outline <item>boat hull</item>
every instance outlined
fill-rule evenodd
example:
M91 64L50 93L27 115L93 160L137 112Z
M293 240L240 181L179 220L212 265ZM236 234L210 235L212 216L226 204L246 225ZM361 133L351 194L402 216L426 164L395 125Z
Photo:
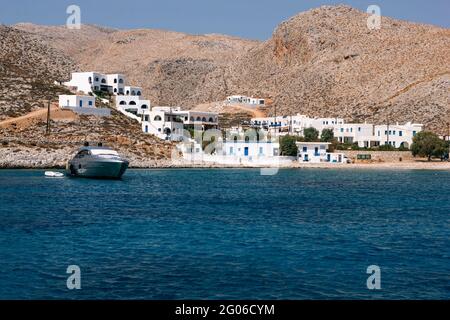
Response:
M129 164L128 161L120 160L115 160L104 159L100 160L96 160L76 161L73 160L68 163L67 173L72 176L89 178L106 179L120 179L123 175L127 169Z

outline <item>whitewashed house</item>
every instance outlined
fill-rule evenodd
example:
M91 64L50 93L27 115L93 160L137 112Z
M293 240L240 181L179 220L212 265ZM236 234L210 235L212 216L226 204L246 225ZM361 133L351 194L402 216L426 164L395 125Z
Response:
M265 99L259 98L250 97L241 95L233 95L226 98L226 102L229 104L245 104L255 106L264 106L265 104Z
M124 75L120 74L105 74L97 72L75 72L71 74L71 80L63 84L75 91L83 92L85 94L92 94L95 92L106 92L115 95L123 95L142 96L142 88L133 86L126 86L126 80Z
M378 125L374 126L374 135L380 145L390 145L396 148L402 147L406 148L410 148L414 138L417 134L423 130L423 125L409 122L403 125L396 124L394 125Z
M277 117L252 118L250 122L251 127L257 129L269 132L272 134L274 133L278 133L282 135L284 134L288 134L290 129L290 121L289 117L285 116L281 116Z
M252 127L257 128L264 130L273 132L277 132L283 135L289 134L294 135L303 136L304 129L312 127L316 129L321 133L322 130L326 128L333 128L333 126L339 124L343 124L345 120L338 118L311 118L304 115L298 114L294 116L282 116L272 117L256 118L252 118L250 122Z
M298 161L302 163L336 163L340 164L343 163L347 163L347 159L344 154L340 153L332 153L328 151L330 143L318 142L296 142L298 150Z
M170 140L182 140L184 133L184 115L180 114L181 110L180 108L160 107L153 107L152 109L144 113L142 120L142 129L144 133L149 133L155 135L161 139Z
M323 130L328 129L333 130L334 136L340 143L356 144L362 148L369 148L389 144L396 148L403 147L408 148L411 146L413 137L419 132L423 130L423 124L407 123L403 125L398 124L386 126L388 125L376 125L365 123L345 123L344 119L340 118L310 118L304 115L297 114L296 116L285 116L258 118L251 119L251 126L265 131L282 135L292 135L303 136L305 128L315 128L321 136Z
M95 97L82 95L59 95L59 107L64 108L95 108Z
M76 72L71 74L71 80L63 84L75 91L82 92L85 94L90 94L94 91L100 91L102 86L106 87L106 78L103 74L95 72Z
M125 78L123 75L119 74L108 74L103 76L106 80L106 85L108 86L107 91L115 95L122 95L124 94L125 82Z
M180 114L184 116L184 123L186 127L192 129L196 128L200 128L204 131L210 129L214 129L218 127L218 113L212 112L199 111L191 110L186 111L180 111Z
M339 124L332 127L335 138L341 143L345 143L352 144L357 143L359 147L363 148L375 147L379 145L378 141L374 137L373 130L374 126L371 124L367 124Z
M182 110L181 107L163 107L159 106L151 108L148 112L143 112L142 125L143 132L153 134L162 139L177 141L180 141L189 136L187 130L191 129L196 130L205 131L209 129L216 129L218 126L218 113L186 110Z
M118 96L115 98L116 102L116 107L119 111L130 113L125 115L131 116L129 114L133 115L139 118L141 118L145 111L149 111L151 108L150 100L146 100L142 99L138 96Z
M248 160L256 160L262 158L272 157L276 157L280 155L280 146L278 142L254 141L229 141L222 143L222 149L221 155L234 157L241 158L248 158Z
M124 93L125 95L136 96L142 96L142 89L141 87L131 86L125 86L124 89Z
M59 107L62 109L69 109L79 114L101 116L110 116L110 110L106 108L97 108L95 104L95 97L91 96L79 95L59 95Z
M209 148L212 153L204 152L201 145L195 142L189 143L184 143L180 144L180 148L183 154L184 159L196 162L209 162L223 165L238 166L260 166L275 167L288 164L294 161L292 157L279 157L280 147L279 142L261 141L250 141L236 140L234 141L220 141L219 143L206 145L206 149Z

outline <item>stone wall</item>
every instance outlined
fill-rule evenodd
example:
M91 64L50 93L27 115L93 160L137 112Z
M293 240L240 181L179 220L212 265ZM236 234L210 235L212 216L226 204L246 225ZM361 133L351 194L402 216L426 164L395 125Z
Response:
M360 151L347 150L343 151L335 151L337 152L341 152L345 154L348 158L356 162L369 162L366 160L357 160L357 155L361 154L362 155L371 155L372 159L371 161L380 162L400 162L400 157L404 161L412 161L414 158L410 151Z
M82 115L90 115L102 117L109 117L111 114L111 110L107 108L85 107L87 108L75 107L61 107L61 109L67 109L71 110L76 113Z

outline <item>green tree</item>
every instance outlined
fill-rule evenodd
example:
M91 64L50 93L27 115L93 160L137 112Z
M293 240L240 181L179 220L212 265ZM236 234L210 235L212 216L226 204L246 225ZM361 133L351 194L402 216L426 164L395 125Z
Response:
M380 145L378 148L379 151L395 151L395 147L390 144L383 144L385 145Z
M322 131L321 138L321 142L333 142L334 140L334 133L333 129L325 129Z
M318 141L319 133L317 129L310 127L312 128L308 128L304 129L304 136L305 142L313 142Z
M282 156L297 156L298 150L296 143L297 139L296 138L292 136L287 135L283 137L282 137L280 141L280 151Z
M413 139L413 143L411 146L411 151L414 156L418 156L427 157L430 162L432 157L440 157L445 154L446 150L446 145L444 141L439 138L435 133L429 132L424 131L417 134Z

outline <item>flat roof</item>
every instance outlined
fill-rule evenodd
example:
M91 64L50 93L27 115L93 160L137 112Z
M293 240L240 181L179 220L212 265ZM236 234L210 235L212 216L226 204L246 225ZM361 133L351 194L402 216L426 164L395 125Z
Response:
M59 95L59 97L83 97L95 99L95 97L94 96L86 95Z
M296 144L308 144L306 145L312 144L310 145L315 144L320 144L329 145L333 143L325 142L305 142L297 141Z

